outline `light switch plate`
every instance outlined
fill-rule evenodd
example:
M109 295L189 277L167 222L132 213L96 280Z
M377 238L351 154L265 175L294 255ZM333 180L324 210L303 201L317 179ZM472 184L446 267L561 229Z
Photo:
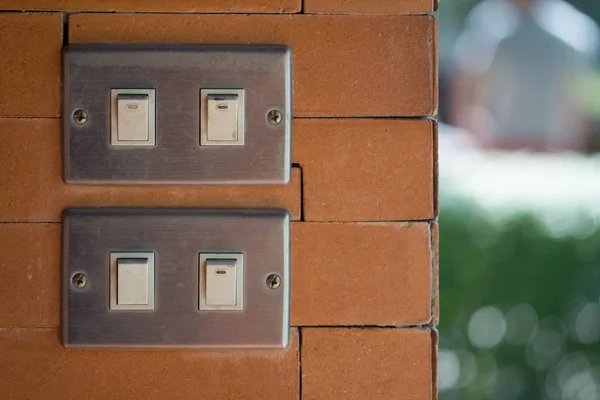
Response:
M289 183L291 172L291 57L289 48L278 46L211 46L75 45L66 47L63 54L64 92L64 179L69 184L139 185L280 185ZM149 108L155 112L154 133L148 143L111 145L111 92L117 89L128 92L152 93L154 102ZM201 114L201 90L219 92L220 88L239 96L238 130L240 140L228 143L202 145L201 127L206 126ZM282 117L279 123L270 124L269 111L279 111ZM83 113L86 118L74 118Z
M286 348L289 340L289 298L290 294L289 249L289 214L283 210L225 210L73 209L65 212L62 287L63 294L62 341L65 346L89 348ZM199 310L199 259L201 254L243 254L243 310ZM154 310L111 310L111 253L144 254L154 254ZM281 279L280 287L273 289L267 285L267 276L277 274ZM86 276L85 285L79 288L72 280L78 273Z

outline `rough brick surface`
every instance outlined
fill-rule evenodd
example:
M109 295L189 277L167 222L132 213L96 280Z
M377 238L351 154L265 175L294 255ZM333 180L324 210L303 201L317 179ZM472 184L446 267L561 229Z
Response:
M2 359L0 366L0 398L8 400L30 400L49 399L72 400L102 399L121 400L210 399L238 399L259 400L266 399L297 400L299 391L298 368L298 334L292 331L290 347L284 351L260 351L256 350L220 352L200 351L94 351L63 349L59 342L59 332L55 329L12 329L0 331L0 352Z
M437 400L437 324L438 319L437 224L431 221L437 218L437 127L434 121L392 118L432 116L437 113L437 20L429 14L438 6L438 0L304 0L303 10L310 15L265 15L271 13L297 13L302 0L11 0L1 1L0 10L62 11L66 13L0 13L0 188L0 367L0 399L121 400L187 398L226 399L363 400L378 399ZM302 341L293 327L290 347L284 351L99 351L64 349L59 342L62 210L70 207L287 208L292 216L292 263L291 324L301 328ZM291 47L294 92L293 161L301 166L293 169L291 184L281 187L66 186L62 180L61 84L60 72L63 22L68 22L69 44L277 44Z
M433 115L436 111L436 57L433 53L436 34L435 18L430 16L333 16L205 15L75 14L70 17L69 43L142 43L229 44L282 44L291 47L293 60L294 116L418 116Z
M60 274L61 226L57 224L0 224L0 327L54 327L59 326L60 292L59 288ZM0 343L0 354L4 353Z
M0 13L0 116L58 116L60 112L61 53L62 39L62 18L60 14Z
M430 231L427 223L293 223L292 228L292 300L291 305L293 325L416 325L429 323L431 316L431 266Z
M373 399L382 400L431 400L433 396L432 389L432 349L431 332L427 330L397 329L356 329L334 328L302 328L302 400L328 400L332 399L357 400Z
M0 221L32 221L37 222L62 221L62 210L69 207L143 207L206 208L244 207L285 208L289 210L292 219L300 219L300 170L293 168L291 184L284 186L260 187L223 187L107 186L84 186L66 185L62 180L62 165L60 119L0 119L0 131L2 135L3 144L0 148L0 186L4 189L0 201Z
M373 0L369 1L361 0L304 0L304 12L309 13L342 14L368 14L372 13L381 14L426 14L434 11L434 0Z
M31 0L9 0L0 4L0 8L8 10L45 10L68 11L109 11L132 12L189 12L212 13L289 13L298 12L301 7L301 0L164 0L158 1L136 0Z
M419 121L397 120L314 120L294 120L293 160L302 165L304 188L304 213L306 221L359 221L414 220L431 219L434 215L433 121L424 120Z

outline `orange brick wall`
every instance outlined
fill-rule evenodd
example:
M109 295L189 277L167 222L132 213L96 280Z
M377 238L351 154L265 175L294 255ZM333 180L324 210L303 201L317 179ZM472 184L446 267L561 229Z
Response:
M279 399L387 399L436 400L437 240L436 124L431 118L437 111L436 21L435 0L0 0L0 255L0 399ZM61 211L68 207L216 207L285 207L292 215L292 341L286 351L87 351L62 348L59 341L60 313ZM284 187L75 187L61 182L61 47L75 43L285 44L293 50L293 170L291 183Z

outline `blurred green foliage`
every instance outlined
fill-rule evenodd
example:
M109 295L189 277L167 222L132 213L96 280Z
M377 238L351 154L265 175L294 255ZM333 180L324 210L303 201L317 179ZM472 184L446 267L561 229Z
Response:
M533 213L516 212L510 217L500 220L493 218L492 211L484 209L468 196L448 195L441 189L440 240L440 302L441 306L440 337L440 349L466 350L479 361L479 371L466 386L442 391L440 400L509 399L527 400L544 399L598 399L600 396L569 397L557 392L553 398L546 388L556 373L556 365L570 354L584 353L591 364L597 366L600 361L600 343L582 344L573 337L573 310L579 310L582 304L598 301L600 282L600 228L597 221L591 221L595 228L560 236L547 231L544 225ZM473 313L482 307L493 305L506 314L512 307L523 303L531 305L535 310L539 321L556 321L566 340L548 365L542 368L532 366L531 348L536 339L533 335L527 344L515 345L502 342L490 349L476 348L469 339L468 323ZM503 371L519 371L519 391L510 391L517 383ZM495 365L493 373L485 370L483 361L491 359Z
M580 107L595 118L600 119L600 73L595 73L581 78L577 91L576 96L578 96Z
M445 352L460 359L460 377L448 375L448 367L454 364L443 361L440 356L440 400L600 400L600 228L598 218L586 213L573 218L583 222L580 229L560 234L550 232L532 205L530 209L516 207L506 218L497 218L495 210L482 208L470 193L459 193L447 189L454 184L445 180L440 170L440 355ZM469 336L469 324L476 312L486 307L495 307L506 317L518 304L529 304L537 315L537 328L525 342L516 344L505 338L490 348L478 347ZM443 40L444 37L454 36L471 8L481 0L440 0L440 26L448 28L440 39L441 45L452 46L453 39ZM600 116L600 78L592 75L584 78L576 89L583 108L597 117ZM596 335L596 340L583 343L577 335L575 323L584 306L592 304L595 311L595 320L579 319L580 326ZM569 0L570 3L600 23L600 0ZM559 341L546 340L540 333L542 330L559 332ZM535 351L531 349L541 349L549 354L544 363L536 363ZM598 186L593 182L580 181L582 185ZM442 53L451 54L450 48L439 48ZM569 364L569 360L585 360L583 368L580 361ZM507 317L507 329L514 328ZM468 366L476 365L474 375ZM554 212L560 216L563 210L558 208ZM579 363L579 370L571 366ZM514 189L507 185L506 192ZM471 179L461 174L461 179ZM597 166L589 166L596 172Z

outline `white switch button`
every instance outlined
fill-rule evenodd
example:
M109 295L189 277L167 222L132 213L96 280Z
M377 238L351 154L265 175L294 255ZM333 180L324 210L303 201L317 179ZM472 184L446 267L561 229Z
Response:
M201 146L244 146L245 138L245 91L242 89L201 89L200 94L200 142Z
M143 305L148 304L148 294L149 290L148 283L148 258L117 258L117 305Z
M237 141L238 137L237 129L238 125L237 115L238 113L238 95L218 95L210 94L207 101L208 107L207 114L207 133L209 141Z
M199 310L217 310L221 311L230 310L244 310L244 255L241 253L199 253Z
M118 141L148 141L149 135L149 102L148 95L144 94L119 94L117 98L117 121L117 133Z
M208 259L206 262L206 304L209 306L236 306L236 280L236 260L232 259Z
M154 284L155 256L153 252L111 252L109 257L110 261L110 310L154 310L155 292Z
M131 147L144 146L155 146L156 142L156 129L155 110L156 96L155 89L111 89L110 96L111 112L110 116L111 122L110 142L111 146Z

